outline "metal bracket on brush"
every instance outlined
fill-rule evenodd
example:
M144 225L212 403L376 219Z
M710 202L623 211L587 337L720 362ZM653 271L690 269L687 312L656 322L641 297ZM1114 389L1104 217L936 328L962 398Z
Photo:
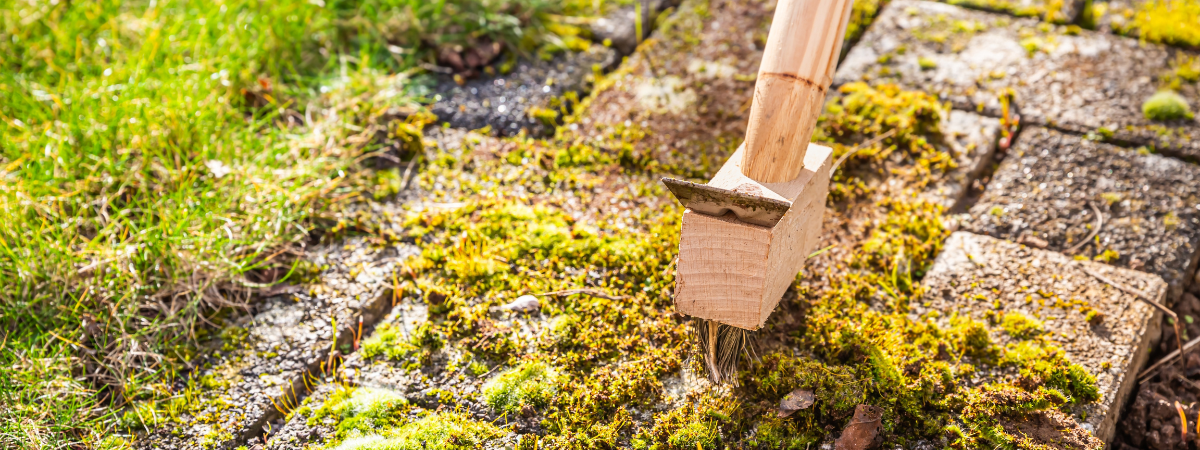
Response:
M738 219L744 222L770 228L775 226L784 216L791 206L791 202L765 197L758 185L746 183L731 190L703 184L663 177L662 181L683 206L696 212L718 217L733 212Z

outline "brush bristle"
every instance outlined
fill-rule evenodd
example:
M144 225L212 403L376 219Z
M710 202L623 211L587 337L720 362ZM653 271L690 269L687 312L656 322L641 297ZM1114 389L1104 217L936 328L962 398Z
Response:
M695 318L692 321L693 329L704 357L704 365L709 379L715 384L729 383L737 386L737 365L742 355L749 352L749 345L752 332L744 329L705 319Z

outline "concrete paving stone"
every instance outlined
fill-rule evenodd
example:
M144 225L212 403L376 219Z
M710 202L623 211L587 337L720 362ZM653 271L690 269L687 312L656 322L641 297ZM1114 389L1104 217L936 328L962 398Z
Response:
M619 56L625 56L633 53L640 41L637 35L637 31L640 26L642 33L642 39L649 37L653 31L657 22L657 16L668 9L679 5L680 0L649 0L637 2L642 9L640 15L635 6L624 7L610 13L592 23L590 29L594 41L600 43L607 41L612 48L617 51Z
M1022 131L1008 157L1002 162L964 224L962 229L1014 241L1043 244L1049 249L1089 257L1101 256L1108 250L1118 252L1112 264L1157 274L1170 284L1169 300L1178 299L1195 268L1200 248L1200 167L1171 158L1129 150L1041 127L1029 127ZM1098 222L1093 206L1104 216L1097 236L1087 241Z
M1135 374L1148 360L1151 347L1160 337L1161 313L1151 305L1087 273L1091 271L1125 287L1139 290L1158 302L1163 301L1168 287L1158 276L1090 261L1078 261L1060 253L1042 250L985 236L959 231L951 235L922 283L927 290L923 303L912 307L913 314L924 315L935 311L939 325L948 326L951 315L968 316L981 321L1011 312L1018 312L1042 321L1045 333L1041 336L1062 348L1067 358L1096 377L1101 399L1094 403L1073 406L1070 412L1079 425L1107 443L1112 440L1121 406L1136 387ZM976 385L997 381L1015 381L1013 370L982 366ZM997 326L990 333L993 342L1003 347L1016 341ZM1079 301L1103 314L1103 321L1096 325L1088 322Z
M435 102L430 108L441 122L449 123L452 127L475 130L490 126L495 135L516 135L522 128L535 135L545 135L553 132L555 123L533 117L530 113L533 108L554 109L551 105L552 99L559 98L568 92L576 92L580 99L590 92L595 73L612 67L620 60L614 50L600 45L591 45L588 50L576 53L563 53L548 61L537 59L523 59L517 62L509 73L485 76L467 80L460 86L451 75L440 75L433 94ZM492 65L497 68L502 62Z
M392 391L404 397L414 408L409 413L409 419L418 420L424 412L450 407L481 421L512 425L511 432L527 432L541 426L531 418L502 416L484 404L481 395L483 385L503 367L499 366L479 376L473 376L460 369L450 370L448 366L462 357L462 351L455 346L448 345L432 353L429 363L410 369L408 360L398 361L379 355L367 359L361 352L350 355L339 369L336 379L317 388L288 419L285 425L269 437L265 448L269 450L298 450L325 447L334 436L337 424L334 419L318 418L314 415L336 390L344 387L378 389ZM537 339L538 331L547 326L547 317L540 313L524 314L495 311L492 314L496 328L517 334L530 345ZM428 317L426 304L416 298L405 298L381 322L397 328L404 335L411 335ZM507 439L516 438L516 433L510 433ZM507 442L505 437L497 441Z
M979 179L993 163L1001 131L1001 125L999 119L959 110L951 110L942 124L943 144L954 157L956 167L930 184L922 194L922 198L942 205L949 211L954 210L964 200L974 181Z
M610 75L575 123L568 124L568 128L599 148L610 149L615 154L628 144L635 158L653 158L662 165L657 170L685 176L705 177L714 173L742 139L763 45L773 12L765 2L739 2L728 0L714 0L704 5L703 12L692 2L684 2L616 73Z
M1161 45L1139 43L1136 39L1043 23L1031 18L1017 18L930 2L898 0L888 5L859 44L849 53L834 79L835 85L862 80L874 83L896 83L907 88L932 91L961 109L980 111L997 118L1003 114L1000 95L1012 89L1023 123L1047 126L1083 134L1090 133L1121 145L1153 147L1166 154L1194 160L1200 159L1200 124L1194 118L1163 122L1145 119L1141 104L1159 89L1159 78L1171 70L1172 50ZM1192 105L1200 104L1200 94L1192 84L1183 86L1181 93Z
M170 421L137 440L135 447L141 449L227 449L242 445L264 433L264 428L277 428L283 425L281 411L305 396L312 377L318 375L334 347L339 352L348 350L357 332L360 316L366 331L386 313L392 302L392 273L399 263L415 252L415 246L400 244L381 251L373 250L360 238L351 238L344 242L311 249L308 256L318 266L328 266L320 276L320 281L298 293L273 297L256 306L258 312L237 326L245 330L246 339L229 343L233 348L214 358L214 362L197 375L211 379L197 400L204 409L198 413L181 415L178 421ZM334 320L337 326L335 343Z

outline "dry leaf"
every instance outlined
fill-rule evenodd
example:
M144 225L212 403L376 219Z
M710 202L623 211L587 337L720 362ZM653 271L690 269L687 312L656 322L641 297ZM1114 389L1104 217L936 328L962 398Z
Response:
M864 450L878 447L882 443L880 434L881 428L882 409L869 405L858 405L851 420L835 443L835 450Z
M780 402L778 414L780 418L791 416L795 411L806 409L814 403L815 397L813 391L805 389L796 389L783 398Z

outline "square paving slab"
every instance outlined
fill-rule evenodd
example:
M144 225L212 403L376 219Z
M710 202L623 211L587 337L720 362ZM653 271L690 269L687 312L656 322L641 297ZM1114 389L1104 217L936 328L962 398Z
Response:
M914 313L923 315L935 311L940 325L947 326L951 315L968 315L977 320L994 322L1005 314L1020 313L1042 322L1044 332L1038 339L1046 339L1061 347L1069 361L1079 365L1096 378L1101 398L1098 402L1074 407L1071 412L1082 428L1093 432L1096 437L1106 442L1112 441L1121 406L1135 388L1135 374L1148 360L1151 345L1160 337L1160 313L1152 306L1088 273L1094 273L1125 287L1139 290L1155 301L1163 301L1167 286L1158 276L1089 261L1078 261L1059 253L1041 250L993 238L960 231L950 236L923 282L927 290L923 304L913 307ZM978 384L1004 380L1017 382L1013 373L981 368ZM995 325L990 333L991 340L1001 346L1013 344L1017 341ZM1098 324L1090 323L1082 310L1086 307L1093 309L1104 317Z
M1169 298L1173 301L1178 298L1195 268L1200 242L1200 167L1172 158L1125 149L1042 127L1029 127L1022 131L1008 157L1002 162L977 203L972 208L963 229L1083 257L1104 259L1112 264L1158 274L1171 285ZM1097 210L1103 217L1102 223L1096 216Z
M1142 106L1159 88L1159 79L1172 70L1173 52L1167 46L1139 43L1136 39L1044 23L1032 18L1022 18L970 10L940 3L900 0L888 5L861 41L846 57L834 80L834 85L863 80L873 83L896 83L909 89L924 89L934 92L963 109L984 111L993 117L1004 114L999 95L1011 89L1024 122L1095 135L1116 143L1157 148L1161 152L1191 159L1200 159L1200 124L1194 118L1155 122L1143 116ZM1200 105L1200 97L1193 85L1183 86L1182 95L1192 105Z
M396 264L412 253L413 247L405 245L368 253L362 238L355 238L342 243L312 250L309 255L318 266L329 265L316 284L304 287L303 291L274 297L265 301L249 320L229 328L237 331L222 335L235 336L224 340L226 348L198 375L200 390L190 406L198 409L161 422L159 427L134 442L137 449L222 449L233 448L264 432L264 428L281 426L282 411L307 394L310 384L304 381L319 374L322 362L329 360L329 353L334 347L346 348L352 342L360 316L367 330L386 313L392 302L391 277Z
M1001 131L1001 125L998 119L960 110L950 110L941 127L945 136L944 142L954 159L956 167L932 183L922 195L924 199L938 203L951 211L962 202L973 182L981 177L993 162Z

